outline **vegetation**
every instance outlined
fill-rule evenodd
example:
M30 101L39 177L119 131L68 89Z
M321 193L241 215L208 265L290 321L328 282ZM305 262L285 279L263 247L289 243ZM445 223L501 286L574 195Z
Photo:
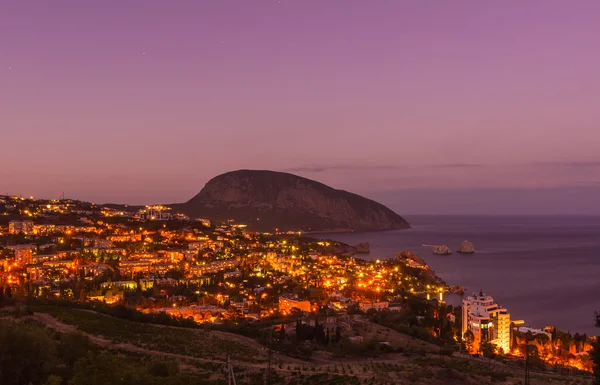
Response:
M66 324L75 326L80 330L91 335L100 336L116 343L131 343L142 348L161 352L186 355L192 357L200 357L210 359L224 359L226 355L246 361L255 361L258 353L248 345L217 337L214 333L209 333L202 330L195 330L183 328L170 328L156 325L152 325L103 315L89 311L51 306L33 306L32 310L49 314Z
M455 332L451 324L447 318L447 314L453 314L454 310L452 306L440 305L433 305L422 301L422 300L415 299L407 301L406 305L401 311L393 312L377 312L372 309L367 312L370 321L390 328L399 332L409 335L427 342L430 342L441 346L449 344L455 344Z
M90 342L89 338L79 333L61 333L50 330L35 322L29 321L14 323L5 319L0 319L0 384L7 385L33 384L38 385L59 385L64 384L81 385L112 384L143 385L164 384L168 385L185 384L208 384L212 383L180 372L177 362L167 360L149 361L119 353L100 350L97 346Z
M58 307L78 309L89 310L126 320L144 323L191 328L199 328L200 326L192 319L170 316L163 312L153 313L143 313L132 308L122 305L117 305L111 306L101 302L96 301L82 302L77 302L58 299L49 300L29 298L28 303L33 306L39 305L43 307L47 305L54 307Z
M590 355L594 364L594 385L600 385L600 339L597 338L594 344L594 347L592 351L590 351ZM596 322L596 327L600 327L600 312L595 312Z
M0 310L0 384L60 385L101 384L195 384L214 385L227 383L222 370L226 355L230 355L234 364L238 384L263 384L265 378L266 352L256 349L256 343L244 337L198 329L171 327L131 321L100 314L92 311L64 307L35 305ZM321 345L314 340L314 332L321 327L312 326L313 337L300 342L295 342L298 346L323 347L333 358L324 360L319 355L319 362L300 361L275 355L272 374L273 384L374 384L390 384L404 383L425 385L494 384L517 384L522 379L523 367L514 367L484 359L466 359L462 357L442 355L438 347L407 337L407 347L380 358L365 349L370 345L374 351L383 349L375 338L362 343L352 343L342 332L340 341L336 342L335 331L329 333L329 345ZM531 385L561 384L568 385L589 385L587 378L535 373L532 377ZM275 331L271 339L274 347L294 342L295 336L293 324ZM394 340L394 336L399 334L385 327L364 322L359 324L369 328L371 334ZM362 359L338 359L338 351L357 353ZM415 350L420 343L430 346L433 350ZM37 320L64 332L60 333L42 326ZM71 332L67 325L77 326L79 332Z

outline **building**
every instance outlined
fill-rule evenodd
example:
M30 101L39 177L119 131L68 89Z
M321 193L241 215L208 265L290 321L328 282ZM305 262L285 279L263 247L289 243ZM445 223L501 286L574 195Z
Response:
M122 288L126 290L135 290L137 287L137 282L135 281L115 281L113 282L105 282L101 284L102 289L103 288Z
M172 217L171 209L168 207L157 205L155 206L147 206L143 209L139 210L136 215L137 218L141 220L154 220L161 221L170 220Z
M131 260L127 261L120 261L119 266L119 270L122 275L126 273L130 274L145 273L150 273L153 269L154 264L152 261L144 260Z
M33 254L32 249L28 247L23 247L25 248L20 248L15 250L15 260L18 265L21 266L32 264L33 260Z
M69 269L74 267L76 263L72 260L53 260L55 261L49 260L51 261L46 261L41 264L45 267L54 268L58 268Z
M548 331L545 330L528 327L520 326L516 326L513 330L517 331L523 334L527 334L530 333L534 335L538 335L542 334L547 336L551 342L552 340L552 333Z
M386 309L388 309L389 305L389 302L359 302L359 309L364 312L365 312L370 309L374 309L378 311Z
M93 240L94 242L94 247L97 248L106 249L113 248L114 246L112 241L105 239L97 238Z
M162 257L164 261L168 261L177 263L183 260L185 255L184 254L184 250L161 250L157 252L157 254Z
M208 240L204 241L196 242L191 242L188 244L188 248L192 250L199 250L207 248L209 248L211 244Z
M305 312L311 312L311 303L307 300L299 300L298 298L294 298L287 296L279 296L279 311L283 313L289 313L295 308Z
M25 235L29 235L33 233L34 225L33 221L29 221L25 220L27 221L10 221L9 224L9 234L17 234L21 233Z
M103 274L103 273L112 271L112 268L107 264L102 263L98 264L87 264L78 266L78 270L83 271L84 275L92 274L94 276L98 276Z
M205 227L211 227L211 221L209 219L201 218L196 218L196 221L198 221L202 223Z
M28 275L30 280L35 281L42 281L43 279L43 275L45 271L47 268L42 267L38 266L34 266L32 267L28 267L27 270Z
M60 258L57 254L37 254L32 256L32 264L41 264L46 261L50 261L57 260Z
M190 275L201 275L212 274L217 273L221 271L235 269L240 263L239 259L231 258L230 259L214 261L206 264L200 265L194 265L189 268Z
M462 307L462 333L463 339L466 331L471 331L474 337L473 350L478 351L482 342L488 341L500 348L505 352L510 352L511 332L511 326L510 315L506 309L495 303L493 298L481 291L463 299Z

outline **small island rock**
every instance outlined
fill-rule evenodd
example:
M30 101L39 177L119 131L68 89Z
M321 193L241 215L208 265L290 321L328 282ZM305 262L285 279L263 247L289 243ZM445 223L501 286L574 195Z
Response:
M433 254L442 255L448 255L452 254L452 252L447 245L438 245L432 247L432 252Z
M475 249L473 243L467 240L466 240L462 242L457 250L458 253L466 254L470 254L475 253Z

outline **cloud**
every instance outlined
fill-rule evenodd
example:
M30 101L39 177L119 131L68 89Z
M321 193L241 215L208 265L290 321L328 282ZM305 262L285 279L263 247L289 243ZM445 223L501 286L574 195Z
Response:
M556 165L568 167L573 168L593 168L600 167L600 161L584 161L582 162L571 162L553 163Z
M329 171L336 171L334 170L342 171L379 170L395 170L405 168L401 166L387 165L326 165L322 166L302 166L289 168L280 170L286 172L298 172L319 173Z
M326 184L351 191L366 192L388 191L396 189L407 190L428 188L435 189L457 189L488 188L493 189L512 188L520 190L597 187L600 182L600 162L590 159L569 159L562 161L500 163L454 162L448 160L437 163L412 164L366 163L318 163L289 168L283 171L298 173Z
M524 166L529 166L543 168L574 168L579 169L596 168L600 167L600 160L593 160L589 161L556 161L534 162L521 165Z
M460 168L475 168L486 167L486 165L480 164L460 163L450 163L446 164L444 164L430 165L425 167L432 168L437 168L448 169L455 168L453 169Z
M441 188L398 189L371 193L369 197L383 203L401 215L418 214L438 215L443 214L478 215L484 214L507 215L600 215L600 208L597 203L600 192L600 185L596 186L574 187L573 186L524 189L510 187L492 188L488 187L482 188L475 187L447 189Z
M469 168L486 167L482 164L458 163L450 163L446 164L422 165L408 165L404 166L400 165L371 165L359 164L353 165L349 164L335 165L311 165L288 168L281 170L285 172L296 172L319 173L330 171L364 171L387 170L393 170L424 169L428 168L435 169L448 169Z

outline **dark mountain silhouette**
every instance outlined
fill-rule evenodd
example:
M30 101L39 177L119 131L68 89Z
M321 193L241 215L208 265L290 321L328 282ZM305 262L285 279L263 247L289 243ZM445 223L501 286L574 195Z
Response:
M265 231L270 231L277 228L281 231L297 230L308 231L365 231L410 228L406 220L385 206L374 201L346 191L334 189L319 182L287 173L258 170L240 170L223 174L211 179L199 193L186 203L172 205L173 208L191 217L202 217L222 221L230 219L247 224L253 228Z

